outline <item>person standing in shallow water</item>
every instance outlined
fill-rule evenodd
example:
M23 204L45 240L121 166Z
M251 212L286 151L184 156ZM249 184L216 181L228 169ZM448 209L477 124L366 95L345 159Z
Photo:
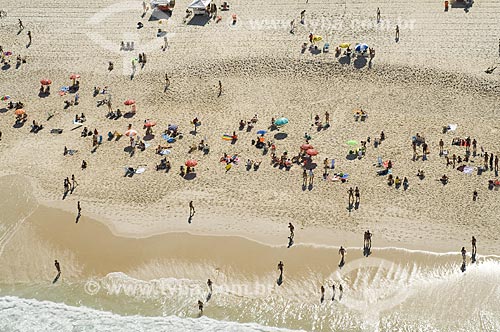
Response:
M208 278L207 285L209 289L210 293L212 293L212 284L213 284L211 280L209 279Z
M283 274L283 271L284 265L282 261L281 260L278 264L278 269L280 272L280 276L284 275Z
M203 308L204 306L202 301L200 300L198 300L198 306L200 314L203 314Z
M463 262L464 265L466 262L466 251L465 247L462 247L461 251Z
M472 238L471 242L472 246L472 255L475 256L477 252L476 241L476 239L473 235Z
M339 250L339 254L341 255L341 261L344 261L346 249L341 246Z

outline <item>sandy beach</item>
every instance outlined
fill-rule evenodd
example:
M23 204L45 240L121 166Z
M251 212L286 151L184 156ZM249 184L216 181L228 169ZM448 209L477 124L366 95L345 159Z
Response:
M198 286L221 274L220 280L231 283L275 285L277 263L283 259L288 282L296 281L286 291L276 285L261 299L277 298L285 302L299 288L305 288L303 299L337 277L353 289L359 280L338 268L338 246L347 248L349 262L363 258L363 232L370 230L373 235L373 254L365 260L381 259L393 263L399 274L412 273L412 263L423 273L400 284L416 292L427 277L437 282L432 290L436 293L444 279L454 286L461 263L460 248L467 248L469 282L480 282L482 269L493 271L485 285L498 279L500 189L498 172L483 155L500 157L500 81L499 70L500 3L493 0L475 1L469 9L454 1L446 12L441 1L276 1L230 2L230 11L218 11L216 18L186 16L187 0L177 1L171 17L149 11L142 17L142 1L90 1L77 4L60 0L41 4L23 0L16 3L0 2L7 16L0 18L1 43L4 54L0 75L0 100L0 187L5 195L0 220L0 251L2 296L13 295L29 299L31 293L13 286L50 282L54 276L54 258L63 263L63 286L83 292L82 287L70 284L113 278L115 272L145 282L167 278L193 281ZM236 301L227 289L227 299L207 311L209 318L302 330L341 330L341 321L333 323L325 318L304 323L293 314L271 318L250 307L273 305L249 301L242 317L227 308ZM89 307L125 315L196 317L195 303L186 310L188 302L163 304L161 313L154 304L122 308L102 294L98 301L80 292ZM253 144L261 137L276 149L276 156L296 157L307 142L319 153L303 163L284 167L271 164L271 154ZM477 289L480 314L466 317L472 327L478 316L493 328L500 323L498 312L481 312L500 296L494 287ZM336 54L335 48L342 43L365 43L375 50L375 57ZM392 162L391 175L408 179L408 189L388 185L387 166L377 166L379 160ZM143 151L132 147L128 136L108 138L108 133L123 133L132 128L147 146ZM67 90L73 74L79 74L78 104L65 107L65 101L74 101L75 93ZM417 158L413 161L412 138L423 136L429 150L424 161L420 143L417 147ZM19 123L8 103L21 101L28 120ZM467 155L465 146L452 144L454 139L469 139L477 141L477 152ZM170 143L161 136L172 123L183 136ZM479 266L470 265L471 236L477 239ZM348 189L360 188L360 206L349 205ZM438 145L441 139L450 161L453 155L468 159L449 166ZM59 302L66 289L51 298L45 287L35 299ZM187 160L196 160L195 174L179 175ZM63 180L74 175L78 184L64 196ZM111 100L113 113L119 109L126 115L110 120L104 100ZM93 137L80 135L85 127L103 137L101 143L93 147ZM390 309L377 327L387 332L394 313ZM51 94L38 95L42 79L51 80ZM313 168L314 182L303 185L303 168ZM172 164L169 172L155 170L164 156ZM411 306L421 303L412 295L402 308L410 316ZM353 321L352 330L361 329L363 318L346 314ZM289 223L295 224L294 244L288 249ZM136 43L133 51L120 50L120 41ZM271 119L287 118L288 124L273 128ZM143 173L124 177L126 168L144 169ZM239 157L227 171L224 155ZM369 115L365 121L356 120L355 111L361 109ZM362 158L348 152L359 148L367 141ZM33 119L44 127L36 133L30 132ZM245 167L248 159L262 163L257 169ZM196 149L201 140L209 146L208 154ZM332 180L337 173L348 174L346 182ZM323 169L323 159L334 160L335 167ZM146 136L145 120L157 123ZM322 40L310 48L309 33ZM125 100L134 100L135 114L131 114ZM159 144L170 152L163 156L155 152ZM82 205L82 216L76 224L77 202ZM86 121L75 125L75 116L84 113ZM107 93L93 95L94 87L107 88ZM458 330L465 327L444 324L443 330ZM143 52L148 61L141 65L135 60ZM193 203L197 212L190 218L189 201ZM249 130L246 123L256 115L258 119ZM320 315L311 304L306 314ZM77 294L65 304L78 305ZM16 56L27 59L16 68ZM386 139L374 146L383 130ZM400 37L395 41L395 25L399 25ZM25 29L18 32L18 19L22 20ZM235 142L222 138L236 133ZM449 178L445 186L440 180L444 173ZM323 52L324 43L330 43L330 52ZM424 179L417 177L418 170L425 170ZM325 112L329 112L329 126L325 126ZM300 12L305 10L305 21L300 23ZM194 132L193 118L201 122ZM406 329L416 326L410 317ZM376 18L377 7L381 12L380 23ZM314 122L317 114L323 125ZM437 326L437 317L428 326ZM170 83L165 89L165 73ZM289 32L294 19L294 33Z

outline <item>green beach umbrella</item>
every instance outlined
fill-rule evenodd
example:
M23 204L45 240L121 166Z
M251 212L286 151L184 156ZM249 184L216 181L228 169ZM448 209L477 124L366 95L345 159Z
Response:
M351 140L347 141L347 144L351 146L355 146L359 144L358 143L356 140Z

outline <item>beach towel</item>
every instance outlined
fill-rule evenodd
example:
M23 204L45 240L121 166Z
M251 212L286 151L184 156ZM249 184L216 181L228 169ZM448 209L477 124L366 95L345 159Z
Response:
M227 141L231 141L232 140L232 136L230 135L224 134L223 136L222 134L222 139Z
M162 138L166 140L168 143L172 143L175 142L176 139L169 136L165 134L162 134Z
M455 124L448 124L448 128L447 126L448 131L454 131L456 130L458 126Z
M160 155L167 155L171 153L171 151L167 149L162 150L160 151Z
M141 174L145 172L146 168L145 167L141 167L139 168L134 172L137 174Z
M465 174L472 174L474 170L474 168L470 166L465 166L462 172Z

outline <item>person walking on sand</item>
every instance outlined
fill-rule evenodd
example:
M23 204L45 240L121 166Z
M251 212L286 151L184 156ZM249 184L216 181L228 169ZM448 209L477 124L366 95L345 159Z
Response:
M474 190L473 195L473 201L476 201L478 197L478 193L477 190Z
M80 201L78 201L77 204L77 213L76 222L74 223L78 223L79 220L81 216L81 208Z
M473 235L472 238L471 242L472 246L472 256L475 256L477 252L476 241L476 239Z
M443 153L444 143L442 139L440 139L439 144L439 155L441 156Z
M295 33L295 19L293 19L290 24L290 33L293 34Z
M377 8L377 23L380 23L381 19L381 15L380 10L381 9Z
M164 39L164 43L163 50L164 52L168 47L168 39L166 34L163 39Z
M167 73L165 73L165 90L164 88L165 92L169 87L170 85L170 81Z
M220 79L218 85L219 83L219 92L218 96L219 98L222 94L222 83Z
M343 288L341 284L339 284L339 293L340 291L339 297L339 301L340 301L343 295Z
M348 197L349 205L352 205L354 201L354 192L352 187L350 187L350 189L348 191Z
M288 227L290 231L290 237L293 238L294 236L294 227L292 223L290 221Z
M358 205L360 202L360 192L358 187L356 185L355 190L355 201Z
M55 263L54 264L56 269L59 275L61 273L60 264L57 259L56 261L55 259Z
M22 23L21 19L18 19L19 30L22 31L24 28L23 21Z
M466 261L466 251L465 247L462 247L461 251L463 262L464 265Z
M367 230L364 235L364 247L368 249L372 248L371 247L371 237L372 235L369 230Z
M305 168L303 171L303 184L301 185L306 186L307 186L307 172Z
M302 10L304 11L301 11L300 15L301 19L300 17L300 22L301 24L305 24L305 16L306 10Z
M194 206L193 201L190 201L189 206L190 210L190 214L192 217L195 213L195 209Z
M211 280L209 279L208 278L207 285L209 289L210 293L212 293L212 284L213 284Z
M31 31L28 31L27 33L29 40L28 46L29 45L32 43L32 36Z
M497 154L495 157L494 164L494 168L495 172L498 172L499 167L498 166L499 159ZM1 138L1 134L0 132L0 136Z
M396 38L395 36L396 41L399 41L400 36L399 27L400 26L396 25L396 30L395 28L396 34Z
M75 176L73 173L71 177L72 185L72 189L74 189L78 183L75 178Z

